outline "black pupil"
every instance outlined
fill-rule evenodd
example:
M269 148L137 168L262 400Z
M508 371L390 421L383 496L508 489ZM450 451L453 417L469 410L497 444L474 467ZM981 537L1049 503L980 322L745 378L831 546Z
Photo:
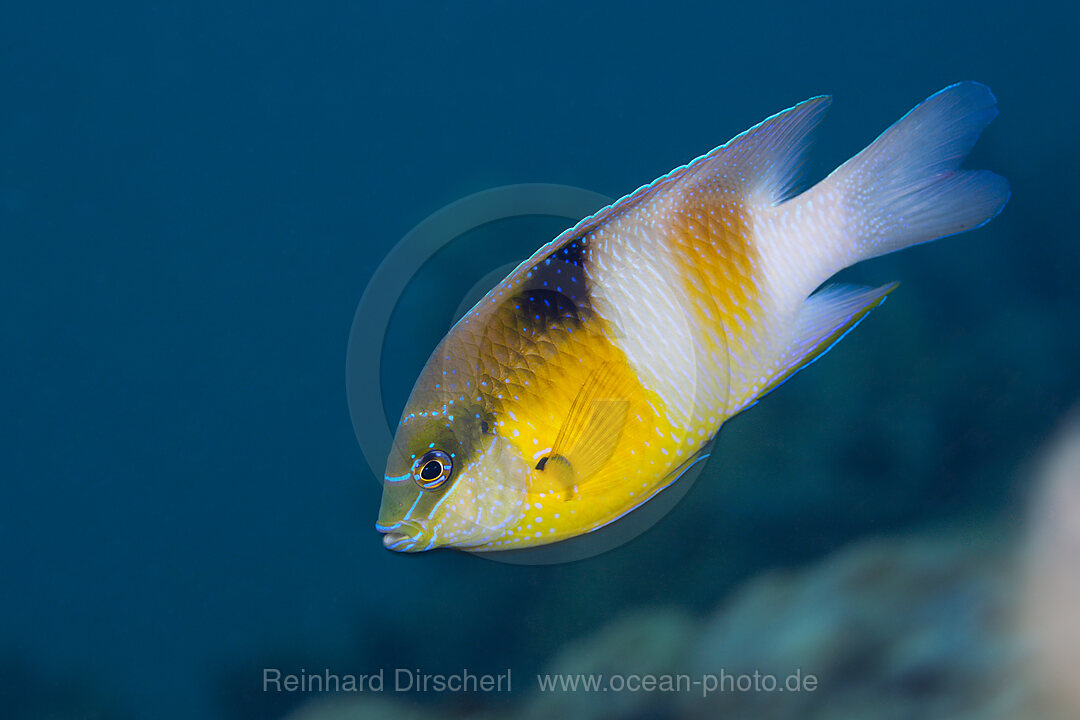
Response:
M442 475L443 469L442 464L436 460L431 460L425 464L420 473L421 478L429 481L437 478Z

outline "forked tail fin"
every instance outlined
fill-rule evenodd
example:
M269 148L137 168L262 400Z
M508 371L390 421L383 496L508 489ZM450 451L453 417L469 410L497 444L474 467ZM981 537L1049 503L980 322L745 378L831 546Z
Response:
M836 210L823 219L819 211L808 214L826 221L817 239L831 246L825 249L829 256L828 275L856 262L979 227L997 215L1011 196L1007 180L989 171L958 169L982 132L997 114L995 97L987 86L974 82L962 82L943 89L911 110L860 153L845 163L814 188L790 202Z

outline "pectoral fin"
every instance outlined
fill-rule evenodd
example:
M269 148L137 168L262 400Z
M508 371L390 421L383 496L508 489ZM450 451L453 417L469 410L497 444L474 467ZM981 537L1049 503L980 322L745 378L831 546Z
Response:
M567 499L577 495L581 487L598 478L614 453L625 427L630 405L630 395L637 382L628 367L621 363L609 362L599 367L590 374L575 397L568 414L555 439L550 454L537 464L537 487L533 488L534 492L555 492Z

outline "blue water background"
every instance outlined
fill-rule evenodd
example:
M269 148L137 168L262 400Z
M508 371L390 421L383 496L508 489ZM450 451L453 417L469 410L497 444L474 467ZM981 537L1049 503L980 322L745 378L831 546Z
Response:
M119 717L272 717L284 707L254 692L256 669L269 662L422 667L535 668L553 651L629 606L713 607L737 581L767 567L800 563L863 535L976 512L1016 515L1019 472L1080 392L1078 321L1076 9L1063 3L665 3L661 4L69 3L12 3L0 11L0 412L0 653L24 708L75 688ZM1001 217L979 232L883 259L848 273L855 282L904 281L896 297L828 357L753 411L734 432L743 439L665 522L693 531L652 534L600 560L557 568L506 567L450 553L408 559L385 551L372 527L380 490L357 448L344 398L344 354L355 305L379 261L400 237L430 213L467 193L516 182L561 182L618 197L796 101L827 92L836 96L810 168L819 175L846 159L923 97L962 78L990 84L1002 109L972 159L1010 178L1015 196ZM445 301L419 283L396 314L384 387L388 410L396 415L439 327L450 321ZM467 287L490 268L526 253L566 224L548 217L483 230L472 237L479 254L451 253L436 268ZM874 436L847 444L866 408L875 408ZM798 446L808 426L825 427L827 442Z

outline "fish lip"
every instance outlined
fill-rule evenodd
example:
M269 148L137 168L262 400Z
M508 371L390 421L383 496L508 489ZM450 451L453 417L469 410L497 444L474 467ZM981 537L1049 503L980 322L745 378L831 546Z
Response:
M387 526L376 524L377 530L383 534L383 544L385 548L400 552L409 551L414 547L421 529L410 523L404 522Z
M391 550L402 551L408 549L404 546L412 545L407 541L411 540L413 536L391 530L383 535L383 543L384 547Z

